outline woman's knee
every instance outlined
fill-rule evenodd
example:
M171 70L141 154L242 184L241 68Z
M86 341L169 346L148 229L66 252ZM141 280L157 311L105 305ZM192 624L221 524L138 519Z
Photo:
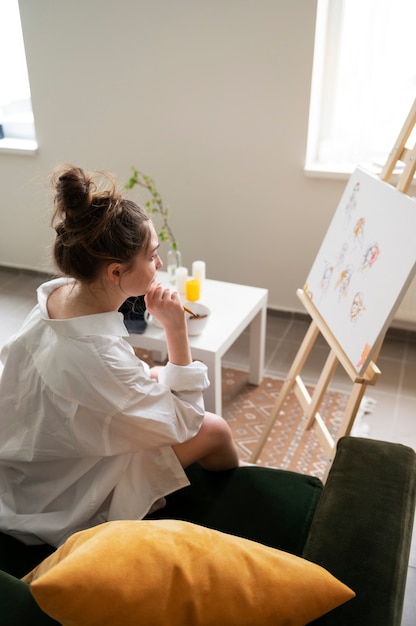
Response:
M221 417L212 413L206 413L199 431L192 439L180 444L174 445L173 448L184 468L193 462L202 460L212 455L223 454L229 454L229 450L233 449L234 445L231 431L226 421Z
M232 435L229 426L225 420L221 417L215 414L207 412L205 415L201 429L203 430L206 437L211 440L218 445L226 443L232 439Z

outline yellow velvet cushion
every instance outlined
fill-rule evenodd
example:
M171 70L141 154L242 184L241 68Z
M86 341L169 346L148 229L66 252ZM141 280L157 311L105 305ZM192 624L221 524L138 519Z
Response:
M171 520L147 521L113 521L75 534L26 577L35 600L46 613L65 626L237 626L257 624L261 626L301 626L352 598L355 594L324 569L303 559L260 544L187 522Z

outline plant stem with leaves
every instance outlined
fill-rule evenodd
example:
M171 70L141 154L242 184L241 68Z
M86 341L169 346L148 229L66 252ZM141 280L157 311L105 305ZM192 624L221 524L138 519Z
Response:
M132 166L132 175L125 187L128 189L132 189L137 185L146 188L152 197L146 202L145 207L149 214L159 214L162 220L162 225L158 235L161 240L170 242L172 249L177 250L178 248L178 243L168 223L169 212L169 208L165 206L162 198L156 187L154 180L149 176L144 174Z

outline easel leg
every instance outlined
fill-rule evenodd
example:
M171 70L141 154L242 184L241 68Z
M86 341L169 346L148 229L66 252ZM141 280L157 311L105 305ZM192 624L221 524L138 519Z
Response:
M346 435L350 435L354 422L356 415L367 387L364 383L354 383L352 391L348 401L340 427L339 432L339 437Z
M319 333L317 325L312 321L305 336L294 360L269 418L265 425L258 443L251 457L250 462L255 463L259 456L274 424L277 416L286 397L296 382L296 378L302 369L307 358Z
M317 384L311 398L309 407L307 407L305 411L308 421L305 427L305 430L310 429L329 385L338 363L338 361L334 350L331 350Z

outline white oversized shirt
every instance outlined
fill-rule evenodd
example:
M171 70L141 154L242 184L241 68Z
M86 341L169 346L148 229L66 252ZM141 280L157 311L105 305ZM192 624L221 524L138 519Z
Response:
M157 499L188 484L187 478L171 446L189 439L198 432L204 415L203 390L208 386L207 369L200 361L181 367L169 363L161 370L158 383L150 378L148 366L137 358L125 338L127 334L121 313L110 312L62 320L50 319L47 312L48 295L68 279L56 279L43 284L38 290L38 302L21 329L2 350L1 357L4 367L0 381L0 529L27 543L45 542L57 546L74 532L108 520L142 518Z

